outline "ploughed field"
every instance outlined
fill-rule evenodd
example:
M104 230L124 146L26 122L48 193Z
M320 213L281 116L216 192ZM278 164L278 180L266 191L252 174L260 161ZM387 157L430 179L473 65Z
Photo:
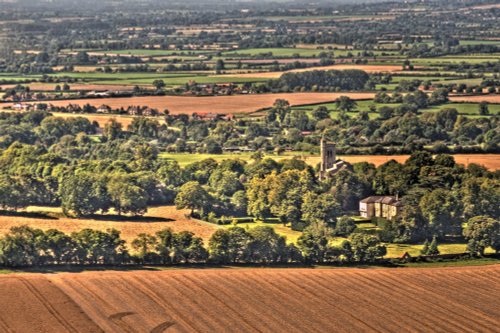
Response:
M213 269L150 271L67 273L53 274L13 274L0 277L0 332L248 332L497 332L500 325L498 310L500 306L500 265L488 266L444 268L365 269Z

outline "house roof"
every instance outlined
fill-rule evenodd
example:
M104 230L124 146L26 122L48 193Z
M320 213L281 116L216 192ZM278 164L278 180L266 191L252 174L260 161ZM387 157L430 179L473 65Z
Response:
M402 205L401 201L396 199L396 197L392 196L371 196L361 200L360 203L381 203L396 206L402 206Z

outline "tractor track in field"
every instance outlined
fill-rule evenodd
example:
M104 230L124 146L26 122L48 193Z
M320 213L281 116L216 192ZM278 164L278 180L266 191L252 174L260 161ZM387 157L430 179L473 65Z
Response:
M281 268L203 269L116 272L112 271L48 274L15 274L0 276L0 332L126 332L163 333L186 332L307 332L316 333L328 331L343 332L499 332L500 322L497 314L500 307L500 264L489 266L436 268L320 269Z

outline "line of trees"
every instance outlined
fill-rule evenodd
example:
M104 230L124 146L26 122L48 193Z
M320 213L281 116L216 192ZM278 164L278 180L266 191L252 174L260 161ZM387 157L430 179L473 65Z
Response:
M0 239L0 265L8 267L19 267L53 265L110 265L133 264L159 264L164 265L200 263L225 264L246 264L327 263L375 262L386 254L385 246L381 245L377 237L359 233L339 246L330 246L328 233L324 230L309 230L298 239L297 246L292 243L287 244L286 238L277 234L272 227L258 226L248 230L237 226L216 230L205 247L201 238L188 231L174 232L168 228L151 235L142 232L129 244L134 253L130 253L125 241L120 237L120 232L114 229L104 231L85 229L69 235L55 229L45 231L25 226L11 228L10 232Z
M45 231L25 226L13 227L7 234L0 238L0 265L7 267L21 267L55 265L113 265L146 264L173 265L198 263L219 264L276 264L299 263L311 264L322 263L373 263L381 260L387 253L386 246L382 244L377 236L361 233L355 233L339 245L331 245L331 231L320 224L316 224L306 230L298 239L296 244L287 242L285 237L277 234L274 229L268 226L258 226L248 229L235 226L215 231L205 247L202 239L187 231L173 232L169 227L153 234L140 233L129 245L134 253L130 253L125 241L120 237L120 232L114 229L103 230L83 229L69 235L55 229ZM468 239L468 250L471 255L484 255L486 248L490 247L500 253L500 221L486 216L478 216L469 220L463 235ZM436 237L429 245L426 241L422 254L427 255L439 255Z
M367 84L371 78L365 71L352 69L353 70L318 70L292 73L284 73L279 79L270 81L266 83L272 91L294 91L298 90L311 91L311 90L316 91L325 88L337 90L361 90L367 88Z

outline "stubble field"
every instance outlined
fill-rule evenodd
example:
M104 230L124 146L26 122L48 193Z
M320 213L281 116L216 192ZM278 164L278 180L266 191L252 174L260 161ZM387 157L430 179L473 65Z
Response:
M484 101L489 103L493 103L497 104L500 103L500 94L490 94L486 95L481 95L459 96L450 96L450 100L456 102L475 102L479 103Z
M231 332L497 332L499 327L498 310L500 306L500 265L489 266L448 268L365 269L222 269L113 272L95 272L48 274L17 274L0 277L1 306L0 319L0 332Z
M148 233L153 234L165 228L170 228L176 232L188 230L207 241L216 229L216 225L186 217L188 210L178 210L173 206L150 207L144 217L137 218L129 217L118 218L112 215L104 215L94 218L73 218L60 216L61 208L39 207L29 207L27 211L34 212L45 212L49 211L48 217L38 216L29 217L0 215L0 236L6 234L11 227L26 225L44 230L53 229L57 229L66 233L76 232L82 229L87 228L105 231L106 229L113 228L121 231L121 237L126 240L128 245L141 233ZM54 217L50 218L51 210Z
M227 96L198 97L186 96L151 96L147 97L113 98L79 99L68 100L48 101L46 103L58 106L66 106L70 104L76 104L82 106L88 103L97 107L103 104L105 104L115 109L138 105L147 106L161 110L168 109L171 114L186 114L210 112L223 114L244 113L251 113L257 110L269 107L278 99L284 99L290 102L291 105L303 105L317 103L331 102L340 96L348 96L355 100L366 99L370 99L374 97L375 93L280 93L276 94L239 95ZM9 104L4 104L5 108Z

